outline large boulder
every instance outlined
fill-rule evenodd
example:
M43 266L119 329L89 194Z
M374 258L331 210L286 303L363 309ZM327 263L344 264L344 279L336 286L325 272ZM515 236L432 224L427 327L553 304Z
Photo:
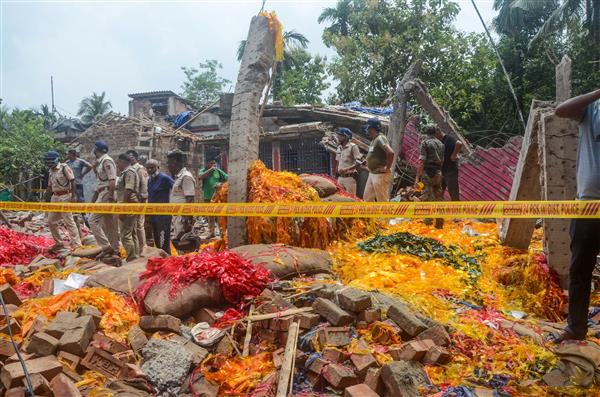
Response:
M328 252L322 250L305 248L301 248L280 244L255 244L237 247L230 250L234 252L255 264L263 266L271 271L273 276L280 279L292 278L299 275L310 275L322 273L332 273L332 261Z

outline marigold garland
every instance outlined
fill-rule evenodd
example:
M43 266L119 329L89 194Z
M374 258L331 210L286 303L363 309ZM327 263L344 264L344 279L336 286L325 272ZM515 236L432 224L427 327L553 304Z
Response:
M253 356L243 357L237 357L225 361L216 371L212 371L210 366L211 360L207 360L199 368L206 380L219 385L219 396L243 396L253 391L263 378L275 369L272 359L272 353L265 352Z

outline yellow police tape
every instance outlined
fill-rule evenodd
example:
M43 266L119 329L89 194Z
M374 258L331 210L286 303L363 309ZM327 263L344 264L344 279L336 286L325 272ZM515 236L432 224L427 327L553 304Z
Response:
M516 201L494 202L384 202L380 203L354 202L286 203L197 203L167 204L77 203L0 202L0 210L50 212L163 215L196 216L243 216L282 217L381 218L534 218L600 218L600 200L594 201Z

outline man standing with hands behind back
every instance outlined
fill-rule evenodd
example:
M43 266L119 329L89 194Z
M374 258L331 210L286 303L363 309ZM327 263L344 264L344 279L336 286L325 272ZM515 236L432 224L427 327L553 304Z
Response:
M570 339L580 340L586 338L588 327L588 314L590 299L592 277L597 261L597 256L600 252L600 218L591 219L572 219L570 228L571 242L571 261L569 275L569 290L568 324L562 335L558 338L557 342ZM590 93L569 99L558 106L555 111L556 116L573 119L579 123L579 141L576 170L577 194L577 200L600 200L600 89Z

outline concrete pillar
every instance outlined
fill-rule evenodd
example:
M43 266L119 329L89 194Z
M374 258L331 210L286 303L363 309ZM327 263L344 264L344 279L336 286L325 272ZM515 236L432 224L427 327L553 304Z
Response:
M541 196L540 175L540 162L538 154L538 133L540 126L541 115L545 112L552 112L552 107L551 103L534 100L531 105L528 122L523 139L519 158L513 179L513 183L509 197L509 201L529 201L540 200ZM536 219L529 219L509 218L502 220L500 231L500 238L503 244L518 249L528 249L536 223Z
M558 117L552 113L546 113L541 116L541 127L539 131L539 154L541 162L541 200L573 200L576 196L576 163L578 143L578 123L572 120ZM544 249L549 265L558 273L562 287L568 286L568 274L570 263L570 242L569 229L570 219L544 219Z
M253 161L258 160L259 148L259 104L262 93L269 79L269 72L272 67L275 53L274 36L270 31L267 18L262 16L256 16L252 18L233 98L230 129L229 164L229 179L228 202L246 202L248 190L247 176L249 167ZM245 218L237 217L229 217L227 225L228 243L230 248L246 244L247 234Z
M558 104L570 98L571 96L571 86L572 66L572 62L569 56L564 55L560 63L556 67L555 71L556 85L556 100L557 104Z

